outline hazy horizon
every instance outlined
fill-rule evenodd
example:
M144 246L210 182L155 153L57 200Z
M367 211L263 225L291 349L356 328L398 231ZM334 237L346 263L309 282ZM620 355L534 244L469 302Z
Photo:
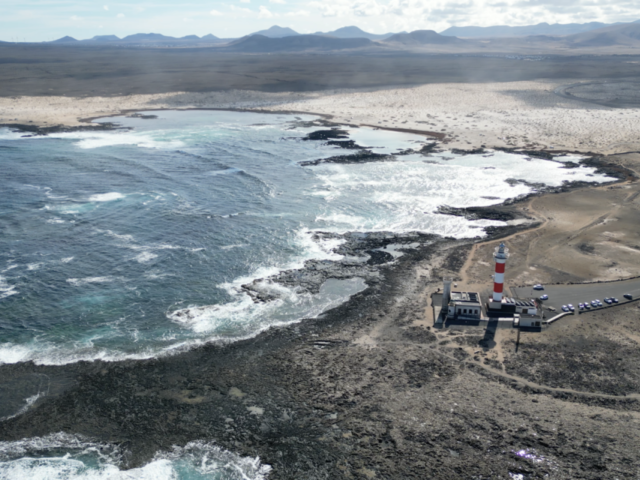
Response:
M600 22L605 23L632 22L640 18L640 5L625 0L614 7L602 0L587 2L580 0L567 0L560 5L550 0L509 0L497 3L486 0L473 0L465 4L452 0L438 0L428 3L422 0L331 0L323 2L312 0L236 0L229 2L194 0L180 4L167 0L153 2L142 0L125 3L104 1L100 2L81 2L77 0L24 0L0 5L0 25L2 29L1 41L28 42L50 41L66 36L78 39L87 39L99 35L115 35L121 38L134 34L152 32L174 37L212 34L221 38L236 38L277 25L291 28L301 34L333 31L346 26L356 26L369 33L376 34L427 29L441 32L452 26L522 26L542 23L557 24Z

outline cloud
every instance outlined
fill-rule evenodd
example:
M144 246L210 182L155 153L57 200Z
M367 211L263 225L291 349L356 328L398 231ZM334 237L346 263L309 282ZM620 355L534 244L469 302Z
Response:
M222 16L223 14L223 13L216 10L212 10L208 13L210 13L210 15L215 16Z
M122 13L118 13L120 14L117 14L117 18L123 18L126 16Z
M241 3L250 3L250 0L240 0Z
M286 4L285 0L269 0L270 3L277 4Z
M305 10L298 10L300 11L295 11L289 12L285 14L287 16L294 17L298 16L301 17L306 17L310 16L310 12Z
M232 11L253 14L254 12L247 8L239 7L233 6L235 5L230 5L230 8Z
M69 18L73 21L79 21L82 19L79 16L75 15L74 15Z
M260 6L259 10L259 14L258 17L261 18L270 18L274 17L274 14L269 11L265 6Z
M106 12L107 11L109 10L109 6L108 5L104 5L103 8Z

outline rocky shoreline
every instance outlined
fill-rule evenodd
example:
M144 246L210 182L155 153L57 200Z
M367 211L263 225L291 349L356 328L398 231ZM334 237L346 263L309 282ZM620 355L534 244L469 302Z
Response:
M442 272L457 272L471 243L430 237L419 247L408 249L400 259L380 266L381 279L340 306L318 317L285 327L271 329L251 339L228 344L211 344L173 356L142 361L84 362L56 367L28 363L0 366L0 378L17 384L36 375L47 375L52 391L21 416L0 422L0 439L7 441L62 431L79 434L118 446L124 453L124 468L134 468L149 462L157 452L198 439L210 441L241 455L256 456L273 467L269 479L388 478L444 478L508 478L508 474L521 474L526 478L577 478L599 478L602 453L580 449L584 428L591 428L592 419L564 421L557 430L558 415L549 415L567 401L587 408L603 406L602 399L582 395L548 396L544 386L534 390L472 359L460 346L483 340L453 331L441 334L414 323L431 302L420 294L430 284L438 283ZM606 409L640 413L640 403L633 399L606 402ZM384 344L358 344L376 328L384 330ZM628 453L623 449L606 457L619 466ZM510 406L496 417L496 395ZM372 247L399 239L379 236ZM591 433L592 443L611 433Z
M487 356L487 346L494 340L485 333L438 332L421 322L431 304L424 291L437 285L444 274L456 275L475 239L458 240L417 233L399 235L387 232L336 234L318 232L317 239L343 239L336 253L350 257L340 262L307 261L303 269L286 271L266 280L313 293L329 278L365 277L367 288L332 310L293 325L270 329L253 338L227 344L210 344L171 356L140 361L84 362L60 366L39 366L31 362L0 366L0 381L19 396L36 386L35 378L47 377L49 390L21 415L0 422L0 440L7 441L64 431L116 445L123 451L124 469L145 465L160 451L195 440L207 440L241 455L253 456L274 467L268 479L387 478L546 478L600 478L611 469L621 478L633 470L635 443L626 446L614 438L626 422L603 422L593 415L640 413L640 403L636 398L610 399L578 392L551 392L548 387L558 378L542 378L536 386L508 377L509 372L530 374L526 365L505 354L506 372ZM516 208L523 198L499 205L461 209L443 206L438 213L505 221L528 219ZM491 240L533 227L533 222L485 229ZM621 179L633 178L631 173L599 157L589 163ZM257 301L273 300L257 281L242 287ZM561 189L585 187L582 183L564 185ZM390 255L389 247L398 248L401 256ZM528 351L530 362L538 361L534 351ZM341 136L319 140L342 141Z
M17 124L12 123L4 124L0 124L0 128L7 128L16 133L25 133L24 137L43 136L60 133L67 133L91 131L105 131L126 130L130 130L130 129L111 122L105 122L105 123L77 126L56 125L50 126L43 126L27 124Z

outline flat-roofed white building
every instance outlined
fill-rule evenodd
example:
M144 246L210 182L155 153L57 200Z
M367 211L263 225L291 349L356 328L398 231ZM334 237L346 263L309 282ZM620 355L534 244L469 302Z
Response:
M482 307L479 293L473 292L451 292L449 296L447 318L455 318L482 319Z

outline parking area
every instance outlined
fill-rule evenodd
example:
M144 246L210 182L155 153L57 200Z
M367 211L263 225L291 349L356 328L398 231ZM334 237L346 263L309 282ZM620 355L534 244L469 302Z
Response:
M560 313L563 305L573 304L577 312L579 303L591 302L592 300L599 299L604 306L599 308L606 308L612 306L604 302L605 298L614 297L618 299L620 304L630 301L624 297L624 294L631 294L634 300L640 298L640 278L618 282L584 284L564 285L545 285L543 291L535 290L531 287L517 288L511 288L512 294L518 298L537 298L544 294L548 295L549 299L542 302L545 307L553 306Z

